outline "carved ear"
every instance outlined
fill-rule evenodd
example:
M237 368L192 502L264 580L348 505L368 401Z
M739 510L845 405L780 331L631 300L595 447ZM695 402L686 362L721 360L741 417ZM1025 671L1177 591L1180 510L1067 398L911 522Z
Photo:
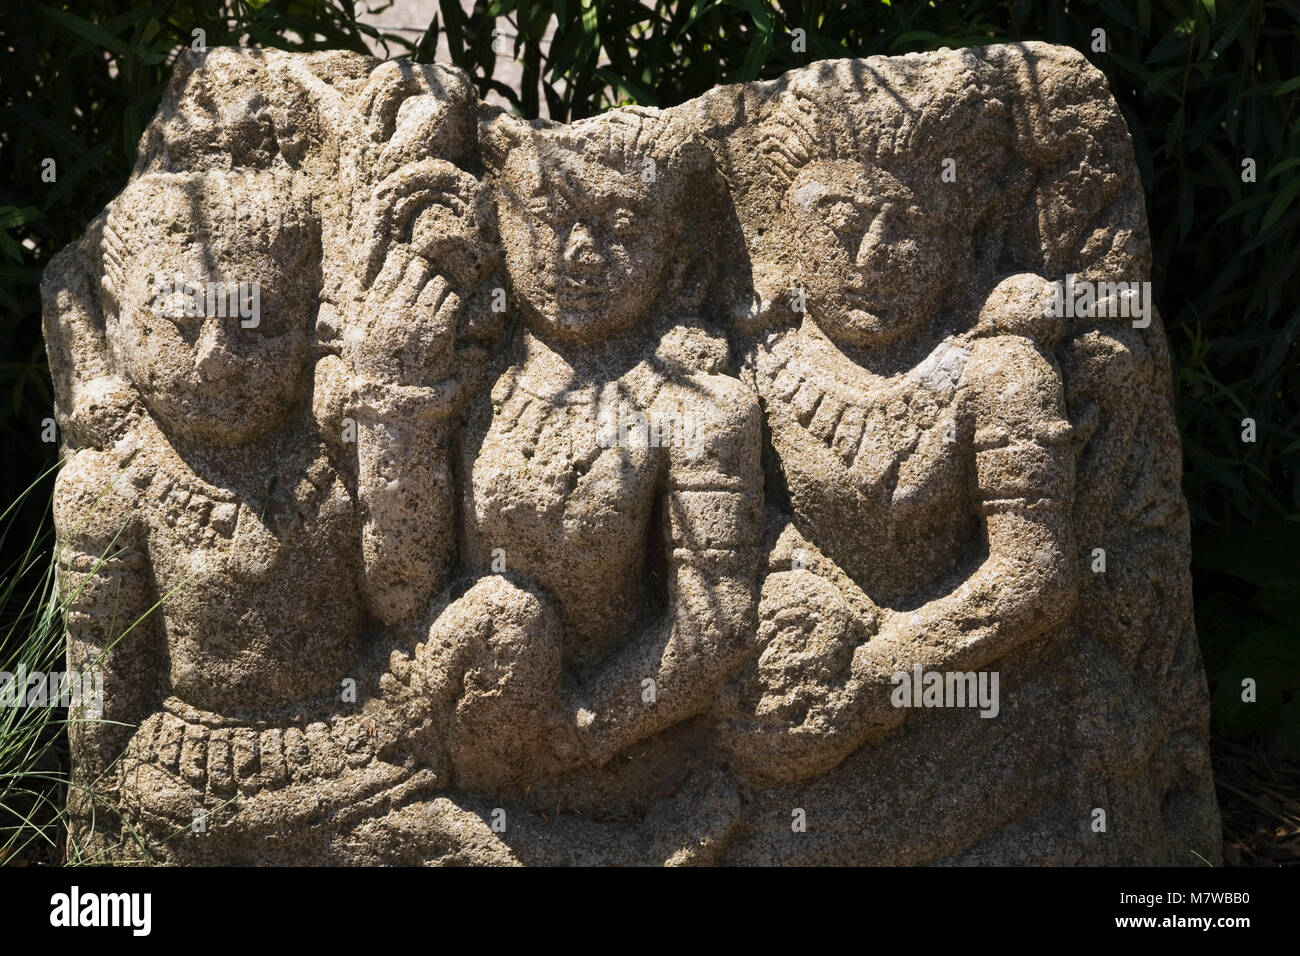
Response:
M135 389L114 371L103 315L105 295L94 281L105 257L101 244L107 212L92 222L82 239L59 252L46 268L41 285L43 327L55 396L55 416L64 439L70 448L109 448L122 435L140 409Z
M527 146L531 139L531 129L527 123L509 116L501 111L494 116L481 119L479 125L479 137L480 149L485 168L494 173L500 173L513 149Z

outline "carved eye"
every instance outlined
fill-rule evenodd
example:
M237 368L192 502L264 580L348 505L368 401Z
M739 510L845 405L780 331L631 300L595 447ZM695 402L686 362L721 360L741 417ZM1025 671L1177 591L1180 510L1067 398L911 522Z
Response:
M894 206L892 212L900 226L911 232L923 226L924 212L920 206L913 204Z

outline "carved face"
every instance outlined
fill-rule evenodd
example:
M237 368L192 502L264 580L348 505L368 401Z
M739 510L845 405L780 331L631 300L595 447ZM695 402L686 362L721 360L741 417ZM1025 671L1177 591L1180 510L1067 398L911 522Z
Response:
M526 323L537 332L571 343L595 342L646 320L666 281L675 234L668 211L677 208L679 187L661 175L656 183L643 181L641 169L618 170L572 152L562 153L563 161L555 164L549 156L539 162L518 148L508 160L499 201L499 222L508 271Z
M944 292L945 274L956 268L951 253L952 238L941 210L926 207L910 188L883 170L845 161L812 163L800 171L786 197L801 260L802 274L794 280L805 289L808 311L830 338L852 345L882 345L925 323Z
M212 242L198 242L185 223L128 255L113 336L115 350L148 409L171 434L228 445L243 444L281 425L301 392L316 298L303 292L305 282L238 233L238 223ZM216 313L207 303L207 283L220 283L214 291L236 292L236 314L184 316L185 290L176 295L177 280L199 293L192 297L200 313ZM239 284L243 282L245 312L253 304L251 283L257 283L257 318L240 318ZM160 283L170 284L171 297L159 300ZM141 236L123 236L128 247Z

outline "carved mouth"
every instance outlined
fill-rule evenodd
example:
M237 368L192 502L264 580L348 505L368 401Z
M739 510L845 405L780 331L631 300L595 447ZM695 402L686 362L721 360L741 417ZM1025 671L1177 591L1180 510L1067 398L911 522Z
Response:
M565 276L560 278L556 290L557 297L566 307L589 308L598 304L602 297L602 291L599 285L589 280Z
M568 276L562 276L559 281L558 286L559 293L571 297L593 296L600 294L600 286L591 280Z

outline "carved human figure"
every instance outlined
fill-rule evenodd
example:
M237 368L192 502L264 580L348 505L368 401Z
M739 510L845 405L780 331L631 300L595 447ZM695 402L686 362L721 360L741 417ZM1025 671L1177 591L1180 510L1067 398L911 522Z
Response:
M95 778L107 770L130 732L130 747L121 767L122 801L132 821L160 832L187 830L195 812L209 812L236 795L250 799L296 783L309 787L368 756L368 736L337 709L342 680L354 676L365 617L353 556L359 532L354 497L321 435L306 423L310 414L312 332L320 247L310 213L282 199L290 186L272 173L193 174L156 173L138 180L111 209L104 231L106 331L111 363L128 385L129 423L111 446L77 450L59 475L56 512L62 550L62 586L73 596L68 620L70 661L86 667L98 659L115 689L102 721L82 723L72 737L77 765ZM158 279L200 287L256 282L261 306L254 328L238 314L221 316L160 301Z
M978 206L967 191L938 184L938 159L905 152L891 169L832 135L813 142L791 114L816 110L795 91L773 108L773 173L786 187L774 232L790 250L792 297L777 306L792 322L753 341L745 364L763 401L776 465L791 514L774 544L760 604L762 651L722 704L732 765L757 782L799 782L826 772L859 747L892 733L907 713L891 701L895 673L977 671L1066 618L1073 604L1075 563L1070 522L1074 457L1060 379L1049 351L1061 323L1044 313L1052 287L1038 276L1013 275L982 294L961 284L976 274L973 226ZM909 181L928 174L933 184L921 194ZM961 317L973 305L979 319Z
M707 245L720 224L708 217L721 188L706 148L654 112L622 110L563 129L540 130L500 117L485 130L485 155L496 186L499 227L519 327L500 363L493 389L471 408L461 446L460 471L469 481L463 508L465 582L434 621L413 665L413 677L448 709L444 738L458 788L519 793L532 781L603 763L623 748L707 709L719 683L753 645L754 560L761 510L758 409L753 393L725 373L726 345L704 331L698 312L709 290L705 256L685 254Z
M275 849L248 845L247 833L284 826L300 841L346 839L350 824L370 818L375 807L436 786L438 777L403 750L408 712L378 694L393 639L379 628L401 629L440 589L454 543L437 517L453 513L445 444L448 425L484 356L464 309L482 264L474 178L426 153L382 182L365 227L392 248L382 267L360 276L365 294L343 330L321 310L323 269L349 270L350 261L323 263L318 211L291 169L150 173L136 180L110 210L103 232L105 377L113 425L108 439L76 451L60 475L56 516L63 545L61 581L72 597L69 619L70 662L87 665L96 660L116 687L103 720L78 725L72 737L82 780L118 779L127 820L172 859L274 859ZM258 290L258 314L211 310L211 297L186 310L175 290L209 286ZM422 547L421 564L398 575L364 545L378 533L389 540L388 561ZM433 449L400 477L391 472L394 453ZM423 498L426 524L404 521L413 491ZM180 840L197 820L205 839ZM412 241L392 243L395 230Z

